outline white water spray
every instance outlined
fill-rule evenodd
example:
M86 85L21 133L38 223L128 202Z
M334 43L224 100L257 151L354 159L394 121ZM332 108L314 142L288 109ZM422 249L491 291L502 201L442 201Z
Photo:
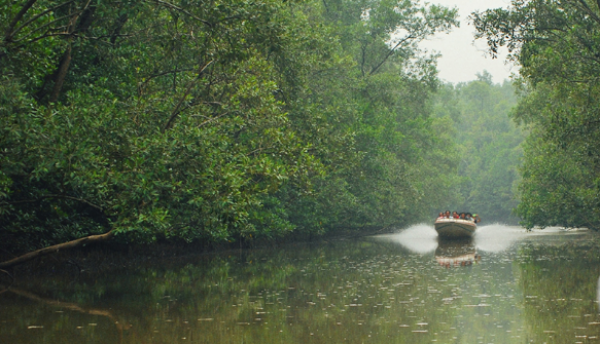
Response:
M496 253L507 250L513 244L519 240L523 239L527 234L523 228L516 226L510 226L499 224L492 224L485 226L478 227L478 228L475 234L475 245L479 250Z
M510 226L499 224L491 224L493 225L481 226L477 229L474 239L474 245L478 250L495 253L507 250L514 243L526 237L526 232L523 228L516 226ZM377 238L399 244L413 253L422 254L426 254L434 251L438 246L439 239L437 233L432 225L428 224L417 224L409 227L396 234L382 235Z
M411 226L399 233L386 236L388 240L398 243L410 251L419 254L425 254L434 251L437 247L438 243L437 242L438 235L434 228L430 225L424 224L420 224Z

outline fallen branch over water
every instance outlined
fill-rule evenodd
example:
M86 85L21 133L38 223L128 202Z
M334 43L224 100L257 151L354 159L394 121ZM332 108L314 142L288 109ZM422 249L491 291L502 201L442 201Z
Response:
M114 234L112 230L103 234L89 236L63 243L54 245L30 252L10 260L0 263L0 269L6 269L17 265L22 264L35 258L57 252L61 250L74 248L82 246L86 244L100 242L109 240Z

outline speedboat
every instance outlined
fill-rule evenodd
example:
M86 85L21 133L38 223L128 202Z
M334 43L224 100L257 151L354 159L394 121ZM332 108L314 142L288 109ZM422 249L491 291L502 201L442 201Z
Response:
M440 238L458 239L459 238L469 238L473 236L477 228L477 226L474 221L462 219L446 218L438 218L435 222L434 226Z

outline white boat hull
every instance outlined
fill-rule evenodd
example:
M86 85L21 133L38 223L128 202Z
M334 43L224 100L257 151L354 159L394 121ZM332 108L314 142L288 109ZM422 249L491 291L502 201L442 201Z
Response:
M474 234L478 226L472 221L457 219L447 219L445 218L436 220L435 224L435 228L440 238L451 238L449 239L468 238L473 237Z

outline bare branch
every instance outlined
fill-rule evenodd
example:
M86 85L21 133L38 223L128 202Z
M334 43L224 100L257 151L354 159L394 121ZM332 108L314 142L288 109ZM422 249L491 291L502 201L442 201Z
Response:
M38 257L50 254L61 250L75 248L90 243L95 242L99 242L109 240L114 235L114 231L112 230L104 234L87 236L82 238L59 244L47 247L34 251L28 253L16 258L0 263L0 269L4 269L19 265Z

